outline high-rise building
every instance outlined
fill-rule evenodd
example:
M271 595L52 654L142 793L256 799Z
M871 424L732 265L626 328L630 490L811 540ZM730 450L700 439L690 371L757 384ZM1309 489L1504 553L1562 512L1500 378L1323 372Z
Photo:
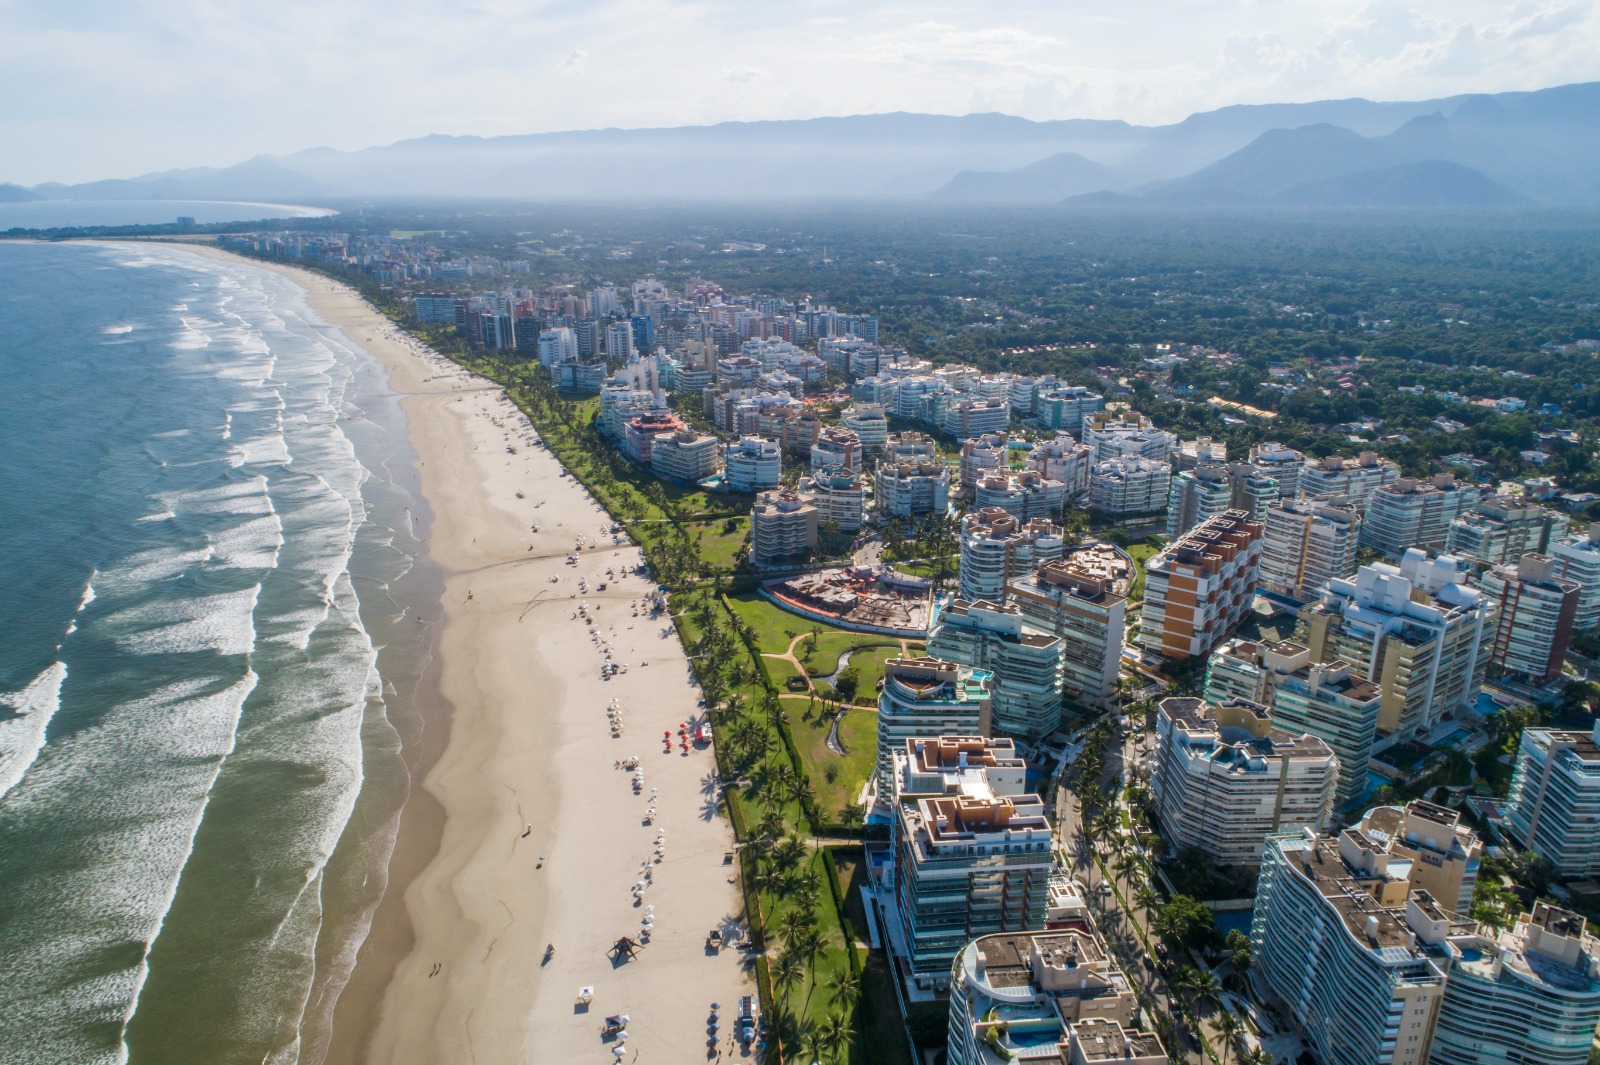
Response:
M1169 490L1166 533L1169 539L1180 536L1204 521L1233 509L1233 493L1228 468L1221 465L1201 465L1182 471L1172 477Z
M1556 575L1578 583L1580 591L1573 625L1577 631L1588 631L1600 626L1600 523L1594 523L1578 533L1552 541L1549 552L1556 561Z
M910 737L894 749L892 863L888 884L893 901L889 934L890 955L907 985L929 990L944 990L951 978L953 962L973 939L996 932L1043 930L1049 901L1048 884L1055 867L1054 835L1040 797L1026 792L1020 760L971 733L942 741L938 734Z
M605 354L610 361L625 361L634 357L638 350L635 345L633 324L629 321L616 321L607 325L605 332ZM647 353L650 349L644 349Z
M1193 440L1180 440L1172 455L1172 465L1175 470L1190 470L1202 465L1225 465L1227 461L1227 448L1225 442L1216 440L1208 436L1203 436Z
M1232 508L1244 511L1259 520L1268 505L1280 499L1280 484L1268 469L1255 464L1235 462L1228 465L1227 470L1231 493Z
M1239 511L1230 511L1205 521L1183 537L1170 542L1148 561L1139 643L1164 658L1172 659L1207 654L1241 623L1251 606L1258 577L1263 525Z
M961 950L951 969L947 1065L1005 1065L1036 1060L1045 1065L1168 1065L1169 1059L1156 1036L1136 1030L1140 1007L1131 980L1118 966L1086 918L1076 918L1039 932L1007 931L974 939Z
M999 472L982 476L977 480L974 491L975 505L980 508L1000 508L1022 521L1060 517L1065 503L1065 487L1061 482L1048 479L1032 469L1011 473Z
M950 474L948 467L935 459L903 462L880 461L874 473L874 504L878 521L885 522L900 517L927 515L943 516L948 509Z
M1339 497L1328 499L1318 497L1276 501L1267 506L1262 517L1264 534L1260 572L1260 588L1303 601L1315 595L1326 582L1354 574L1362 519L1360 507Z
M1316 735L1331 747L1341 762L1335 803L1340 808L1366 794L1367 770L1378 728L1382 689L1352 670L1350 663L1337 660L1325 663L1313 662L1308 647L1292 642L1258 642L1236 639L1222 644L1208 659L1205 698L1214 704L1238 698L1271 706L1274 722L1290 730Z
M957 599L938 612L928 636L928 655L991 674L991 727L994 732L1035 742L1061 727L1062 695L1060 668L1063 641L1053 633L1034 628L1016 607Z
M1338 765L1332 749L1318 737L1276 726L1267 707L1235 698L1217 706L1197 698L1169 697L1159 703L1151 783L1156 813L1166 842L1179 848L1195 847L1223 865L1257 866L1265 838L1276 832L1301 828L1324 831L1331 818Z
M1530 553L1522 556L1518 563L1495 566L1484 572L1479 580L1486 595L1497 604L1498 621L1490 658L1491 669L1525 683L1543 687L1561 677L1563 662L1573 633L1580 588L1577 582L1556 576L1556 562L1549 556Z
M744 436L725 445L723 458L724 470L724 483L729 490L741 492L756 492L778 487L782 478L782 449L777 440L754 436Z
M1094 573L1069 559L1040 564L1035 571L1017 577L1008 582L1006 596L1032 625L1061 638L1061 689L1064 697L1089 707L1109 706L1113 700L1120 668L1125 628L1126 597L1116 591L1112 577Z
M660 479L686 484L694 484L716 473L719 467L721 445L716 436L699 433L691 429L683 429L669 435L658 436L652 450L650 462L652 470Z
M860 530L865 520L867 491L865 479L859 473L853 473L840 466L825 466L814 471L811 477L802 479L799 491L817 509L820 525L831 523L841 533L854 534Z
M1496 495L1483 500L1451 523L1446 549L1448 554L1470 559L1488 566L1517 562L1524 554L1546 554L1552 542L1558 542L1567 536L1568 520L1564 514L1508 496Z
M961 488L969 493L973 491L979 478L997 473L1004 474L1009 470L1009 453L1007 433L998 432L968 438L964 441L961 449L958 473Z
M1269 441L1249 448L1247 463L1275 481L1277 486L1277 499L1293 499L1300 494L1300 476L1307 463L1306 455L1279 443Z
M1364 452L1355 457L1329 456L1301 468L1298 485L1299 493L1308 496L1342 495L1351 502L1363 507L1379 487L1392 483L1400 478L1400 470L1397 464L1372 452Z
M1006 600L1006 583L1031 572L1044 562L1061 558L1064 546L1061 528L1045 520L1020 521L1000 508L986 508L968 512L962 519L960 530L960 556L958 596L970 602L985 601L999 604Z
M1160 514L1168 504L1171 475L1170 463L1162 459L1127 457L1096 462L1090 471L1089 492L1089 507L1107 515Z
M1080 500L1089 492L1093 450L1064 434L1058 434L1055 440L1036 444L1028 454L1027 466L1045 477L1063 483L1067 501Z
M989 736L990 725L992 678L986 673L928 656L887 660L879 702L876 774L878 801L889 805L894 794L893 754L911 739L950 736Z
M840 417L843 427L856 433L866 454L880 454L886 449L889 434L887 416L882 405L874 403L857 403L846 409Z
M1411 547L1440 552L1448 540L1452 523L1479 501L1478 487L1459 482L1450 474L1441 473L1428 480L1401 478L1376 490L1369 499L1361 533L1362 543L1393 560Z
M1600 876L1600 724L1592 733L1546 728L1524 729L1508 795L1504 825L1510 836L1524 847L1551 861L1562 877L1577 878Z
M558 327L540 332L538 343L538 358L541 364L547 368L562 362L577 361L579 357L576 338L573 330L566 327Z
M1081 441L1094 449L1096 461L1101 462L1116 458L1137 457L1167 462L1178 441L1172 434L1155 429L1148 418L1135 412L1101 411L1088 416L1082 422Z
M819 524L819 511L804 497L787 489L762 493L751 510L751 563L759 568L768 568L804 560L815 549Z
M949 404L943 418L943 430L958 441L963 441L976 436L1004 432L1010 422L1010 407L1004 399L962 399Z
M1448 950L1451 965L1432 1047L1431 1065L1582 1065L1591 1060L1591 1047L1600 1013L1600 943L1589 933L1583 916L1536 901L1531 912L1519 915L1512 929L1500 930L1484 925L1473 931L1458 931L1459 923L1420 932L1420 938Z
M1059 432L1081 433L1084 420L1100 410L1104 403L1103 397L1080 386L1057 385L1037 387L1032 396L1032 420L1042 428Z
M1255 946L1249 977L1259 997L1281 1005L1301 1028L1319 1060L1332 1065L1423 1065L1428 1061L1446 980L1443 960L1424 950L1397 908L1407 906L1408 882L1384 854L1361 850L1356 833L1346 831L1335 840L1304 832L1268 837L1258 880L1251 935Z
M1314 661L1331 662L1339 658L1351 663L1354 672L1381 687L1380 736L1399 738L1431 729L1445 713L1469 709L1485 679L1495 628L1495 604L1483 592L1468 585L1465 567L1448 555L1431 560L1423 550L1406 550L1398 567L1384 562L1361 567L1354 577L1329 581L1320 600L1301 609L1300 633Z
M1483 847L1481 840L1462 820L1457 811L1420 800L1414 800L1403 807L1383 806L1368 810L1354 828L1372 848L1411 862L1408 878L1411 888L1425 890L1442 905L1463 916L1468 912L1475 890Z

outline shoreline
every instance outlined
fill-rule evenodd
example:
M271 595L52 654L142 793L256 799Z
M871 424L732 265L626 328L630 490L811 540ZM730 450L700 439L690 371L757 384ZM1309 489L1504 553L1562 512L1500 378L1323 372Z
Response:
M425 556L443 579L442 612L415 704L420 732L399 721L412 778L388 868L388 883L335 1006L331 1033L301 1033L310 1062L321 1044L328 1063L544 1060L611 1053L599 1034L599 1019L617 1011L631 1015L629 1049L682 1056L694 1040L707 1041L706 1006L717 1000L726 1011L751 985L736 951L708 952L703 939L714 925L737 935L743 902L721 855L732 849L732 833L709 790L715 762L706 748L663 748L661 732L699 719L687 659L670 620L630 611L655 584L634 574L639 548L601 534L612 519L560 466L504 392L404 334L349 287L315 272L239 256L207 245L172 245L277 272L299 285L316 315L382 364L403 409L431 522ZM639 959L614 967L604 952L622 935L639 938L647 903L663 921ZM637 794L615 762L640 756L648 785ZM625 738L611 736L604 707L615 699L624 708ZM602 680L603 647L629 670ZM592 1011L574 1006L577 988L596 987ZM659 815L646 825L645 806L658 786ZM633 898L633 884L649 868L644 902ZM566 560L580 534L588 541L574 565ZM541 963L546 943L558 945L548 965ZM656 858L657 832L672 842Z

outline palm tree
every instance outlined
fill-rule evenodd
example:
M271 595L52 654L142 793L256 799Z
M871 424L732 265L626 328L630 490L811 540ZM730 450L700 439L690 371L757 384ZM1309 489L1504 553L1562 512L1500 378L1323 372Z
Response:
M808 1010L811 995L815 988L815 968L817 959L827 948L827 938L813 925L788 943L788 949L805 958L808 970L812 978L802 1011Z
M781 990L785 998L804 977L805 969L803 960L791 951L786 950L778 956L771 969L771 978L775 987Z
M1243 1052L1238 1059L1238 1065L1273 1065L1273 1058L1267 1051L1260 1047L1254 1047Z
M1155 913L1161 902L1160 895L1147 884L1138 887L1134 893L1134 902L1140 908L1151 914Z
M862 990L860 978L853 970L846 968L837 970L826 978L825 983L830 992L830 999L843 1016L849 1016L860 1001Z
M819 1023L819 1038L833 1060L838 1061L856 1035L850 1026L845 1016L839 1013L831 1013Z
M793 909L786 913L779 922L779 930L785 941L790 944L791 950L793 944L815 928L815 919L811 911Z
M773 861L781 869L785 871L794 870L806 856L808 848L806 844L796 837L791 836L775 847L773 854Z
M1203 1011L1208 1008L1214 1008L1219 1004L1221 987L1213 973L1191 968L1185 974L1185 987L1197 1008Z
M1213 1024L1216 1033L1222 1043L1223 1057L1223 1065L1227 1063L1230 1053L1236 1045L1244 1030L1243 1022L1231 1012L1225 1010L1220 1012Z

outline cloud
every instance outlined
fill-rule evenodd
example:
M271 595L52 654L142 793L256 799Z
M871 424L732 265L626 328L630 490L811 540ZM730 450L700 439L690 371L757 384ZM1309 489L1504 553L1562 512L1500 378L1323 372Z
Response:
M0 98L28 104L0 110L0 181L86 180L182 166L230 164L260 153L287 153L320 144L353 149L431 133L508 134L579 128L655 126L893 111L950 113L995 109L1036 119L1083 117L1158 123L1227 104L1338 98L1408 99L1531 88L1596 78L1593 42L1600 39L1600 4L1582 0L1128 0L1111 7L1028 0L979 7L966 0L816 0L783 6L735 0L282 0L256 5L217 4L212 0L86 0L69 6L0 0Z

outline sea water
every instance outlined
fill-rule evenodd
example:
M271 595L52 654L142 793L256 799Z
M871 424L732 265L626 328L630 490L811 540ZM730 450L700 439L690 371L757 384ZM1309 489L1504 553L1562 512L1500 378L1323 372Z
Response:
M12 1065L109 1062L316 1061L329 1017L379 893L407 782L399 715L423 671L429 579L416 563L424 530L400 413L378 365L311 314L298 287L270 271L151 245L0 243L0 804L0 1060Z

